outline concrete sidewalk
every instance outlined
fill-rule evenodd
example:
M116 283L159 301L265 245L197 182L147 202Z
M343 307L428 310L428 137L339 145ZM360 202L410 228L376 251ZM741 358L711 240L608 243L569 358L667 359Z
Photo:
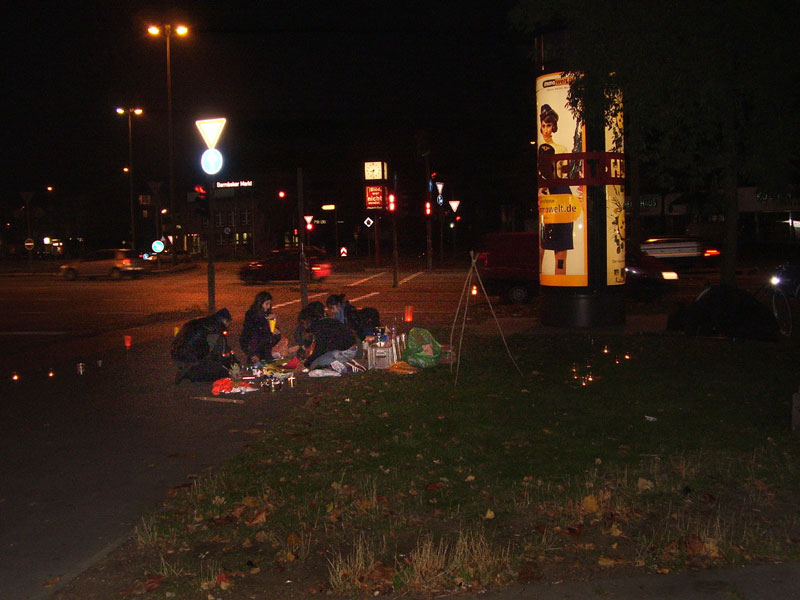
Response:
M556 584L539 584L517 585L484 593L458 596L466 600L586 600L594 599L611 600L660 600L664 599L697 600L800 600L800 563L781 564L734 567L661 575L653 574L621 579L604 579L581 582L568 582Z

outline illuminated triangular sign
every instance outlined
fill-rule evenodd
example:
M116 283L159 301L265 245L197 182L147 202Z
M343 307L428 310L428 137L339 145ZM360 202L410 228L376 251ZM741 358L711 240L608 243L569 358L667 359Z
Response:
M221 135L221 133L226 123L226 118L217 118L213 119L200 120L196 121L196 125L202 136L204 141L209 149L214 149Z
M441 195L443 191L444 183L442 182L436 182L436 186L439 194Z
M313 219L313 215L304 215L304 220L305 220L307 224L311 224L311 223Z
M453 200L449 201L449 205L455 214L457 211L460 204L460 201L456 200Z

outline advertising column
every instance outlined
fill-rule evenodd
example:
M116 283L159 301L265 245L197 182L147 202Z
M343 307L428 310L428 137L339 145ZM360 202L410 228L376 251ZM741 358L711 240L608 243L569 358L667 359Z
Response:
M616 112L610 122L585 123L568 100L573 77L581 77L579 72L546 72L536 79L537 153L538 174L537 183L539 246L539 279L542 293L541 320L543 324L566 327L586 327L624 323L625 244L624 163L620 98L612 103Z

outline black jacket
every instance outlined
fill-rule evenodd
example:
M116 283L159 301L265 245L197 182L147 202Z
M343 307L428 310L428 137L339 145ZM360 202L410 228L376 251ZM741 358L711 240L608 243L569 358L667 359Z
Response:
M273 346L281 340L281 335L270 331L269 324L265 313L257 307L255 308L251 307L245 314L243 328L240 338L240 344L246 359L256 355L263 359L268 361L272 359L271 351Z
M224 333L227 329L222 319L231 317L227 309L223 309L207 317L194 319L183 325L173 340L170 353L173 360L187 363L196 362L207 358L222 361L224 355L227 351L227 342Z
M312 354L306 361L306 365L309 365L320 356L333 350L346 350L356 344L358 341L353 331L346 325L335 319L326 317L318 320L311 324L310 331L313 336L314 342L314 349Z

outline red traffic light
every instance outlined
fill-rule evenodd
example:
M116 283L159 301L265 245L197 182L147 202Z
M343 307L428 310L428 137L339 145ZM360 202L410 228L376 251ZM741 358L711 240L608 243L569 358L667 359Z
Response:
M309 231L313 230L313 223L307 223L306 225L306 229Z
M430 202L426 202L425 205L425 212L426 216L430 216L431 214L431 204Z
M389 194L388 199L388 210L391 212L395 211L396 207L396 199L394 194Z
M286 192L282 190L281 189L278 193L278 197L281 198L285 198L286 196Z
M194 192L198 194L199 196L203 196L207 193L206 192L205 188L201 185L195 185L194 188Z

